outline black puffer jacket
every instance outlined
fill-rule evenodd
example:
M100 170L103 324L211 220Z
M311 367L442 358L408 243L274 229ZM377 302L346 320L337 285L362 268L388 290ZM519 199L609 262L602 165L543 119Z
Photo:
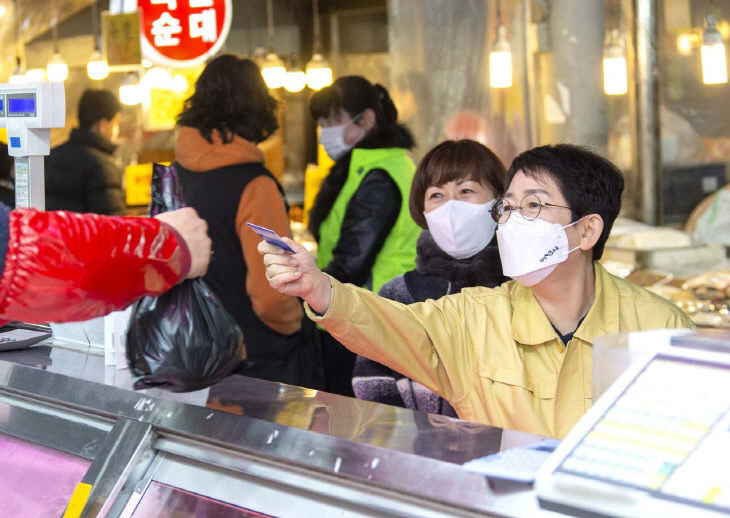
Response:
M116 147L113 143L101 135L86 129L77 128L72 130L69 141L53 149L45 162L46 210L69 210L79 212L89 212L108 215L122 215L125 211L124 192L122 188L122 178L123 172L113 159L113 153Z
M339 240L333 251L333 258L324 271L340 281L362 286L367 283L376 258L396 221L403 201L396 183L384 169L371 169L349 202L343 221ZM319 241L319 228L328 215L346 181L352 152L348 152L336 162L323 182L310 213L309 228L316 240ZM368 136L358 143L355 147L370 149L395 147L409 149L415 144L409 131L402 125L395 124Z

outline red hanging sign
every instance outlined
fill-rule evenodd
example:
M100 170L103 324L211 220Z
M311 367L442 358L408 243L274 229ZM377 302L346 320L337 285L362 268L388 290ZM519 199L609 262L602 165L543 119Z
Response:
M144 56L157 64L170 67L185 67L197 65L219 50L227 38L231 24L232 12L231 0L138 0L142 37L142 48Z

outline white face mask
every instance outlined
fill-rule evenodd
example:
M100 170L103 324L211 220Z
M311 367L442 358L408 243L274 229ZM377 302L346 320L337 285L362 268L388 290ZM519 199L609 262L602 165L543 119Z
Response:
M567 260L569 254L580 247L569 249L568 239L565 229L578 223L580 219L566 226L539 219L529 220L523 217L521 213L513 213L504 224L499 225L497 232L497 237L502 266L504 275L508 276L526 286L532 286L542 281L561 263Z
M355 143L351 144L346 144L344 140L344 131L347 126L356 121L360 113L347 122L336 126L321 127L320 132L320 142L328 155L332 160L336 161L353 148Z
M496 224L490 215L490 211L496 200L481 204L455 200L449 200L436 209L424 214L431 234L438 246L455 259L462 259L471 257L486 247L493 237L496 228Z

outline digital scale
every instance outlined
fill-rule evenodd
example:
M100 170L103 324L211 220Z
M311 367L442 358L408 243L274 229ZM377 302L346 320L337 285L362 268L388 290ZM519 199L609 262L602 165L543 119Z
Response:
M50 128L61 128L65 126L65 90L62 82L42 82L19 84L0 84L0 127L7 128L9 156L14 157L15 169L15 181L16 207L30 207L45 210L44 157L50 153Z
M538 472L535 488L541 507L578 517L663 518L717 518L730 515L730 353L730 336L713 340L703 335L689 335L672 337L672 346L666 346L631 365L585 414Z

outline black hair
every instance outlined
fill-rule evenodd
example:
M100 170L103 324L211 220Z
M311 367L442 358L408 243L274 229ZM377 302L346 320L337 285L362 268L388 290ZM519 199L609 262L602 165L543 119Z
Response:
M79 126L85 130L91 127L103 118L111 120L121 111L122 105L114 94L109 91L100 89L86 89L79 100L78 113Z
M441 185L464 178L473 180L494 191L497 197L501 197L504 189L505 167L499 158L488 148L482 144L472 140L464 139L459 141L447 140L442 142L426 153L417 168L412 184L409 201L409 207L411 215L415 222L423 228L427 228L427 222L424 215L425 195L427 189L433 185Z
M397 111L386 88L379 84L373 84L363 77L359 76L344 76L335 80L333 84L313 94L310 100L310 111L314 119L327 118L341 109L345 110L352 119L368 108L373 110L376 119L374 127L356 146L361 147L367 147L371 148L380 147L385 143L389 146L402 147L410 150L414 145L414 140L410 132L403 126L397 123Z
M197 80L194 94L185 101L184 110L177 116L177 125L195 127L207 141L212 142L212 130L218 130L224 143L228 143L237 135L256 144L269 137L278 127L275 111L277 102L270 94L258 67L252 60L225 53L209 62Z
M617 167L608 160L584 147L567 144L557 144L537 147L524 152L514 159L507 173L507 186L518 172L535 177L545 175L554 180L571 209L572 222L590 214L598 214L603 220L603 232L593 248L593 259L597 260L601 258L605 244L613 224L620 210L622 193L624 188L624 179Z

